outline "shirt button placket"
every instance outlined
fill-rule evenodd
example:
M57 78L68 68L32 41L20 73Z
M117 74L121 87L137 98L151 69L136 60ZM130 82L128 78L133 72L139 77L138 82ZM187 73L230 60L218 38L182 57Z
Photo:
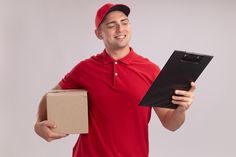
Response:
M116 60L114 63L114 78L113 76L114 80L113 79L114 83L114 86L118 85L117 84L118 79L117 81L118 77L118 63Z

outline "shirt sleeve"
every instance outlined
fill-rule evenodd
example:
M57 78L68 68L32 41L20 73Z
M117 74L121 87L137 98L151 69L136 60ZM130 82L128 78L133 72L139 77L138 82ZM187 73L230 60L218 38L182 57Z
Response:
M160 67L158 65L154 64L153 75L153 82L158 75L159 75L160 71Z
M160 72L160 67L156 64L148 60L149 62L149 67L148 65L149 69L148 74L149 74L152 82L154 81L159 74Z
M59 82L59 86L63 89L76 89L81 88L81 84L79 79L80 77L80 63L76 65L70 72L65 75L63 79Z

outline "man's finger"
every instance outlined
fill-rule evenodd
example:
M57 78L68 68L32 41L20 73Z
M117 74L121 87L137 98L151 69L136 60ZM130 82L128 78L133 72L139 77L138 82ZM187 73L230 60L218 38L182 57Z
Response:
M193 95L194 94L190 91L179 90L175 90L175 94L180 95L178 96L192 97Z
M188 97L177 96L173 95L172 98L172 100L179 101L187 102L192 101L192 98Z
M47 121L42 122L44 123L44 125L50 128L56 128L56 124L53 122Z
M68 136L68 134L60 133L55 132L51 132L49 138L57 139L62 138Z
M193 82L191 82L191 87L189 91L192 92L196 89L196 84Z

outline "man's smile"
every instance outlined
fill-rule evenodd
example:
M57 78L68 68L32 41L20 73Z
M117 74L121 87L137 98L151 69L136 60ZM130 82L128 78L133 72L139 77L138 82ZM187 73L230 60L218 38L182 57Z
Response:
M123 39L127 36L125 35L118 35L114 37L117 39Z

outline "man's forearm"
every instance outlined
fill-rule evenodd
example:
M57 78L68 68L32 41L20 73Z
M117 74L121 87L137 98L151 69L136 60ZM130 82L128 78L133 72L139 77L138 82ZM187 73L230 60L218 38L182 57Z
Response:
M46 103L46 95L44 95L41 100L38 108L37 118L37 122L43 121L47 119Z
M185 112L180 112L177 110L169 110L165 116L164 121L164 123L163 121L165 127L169 130L174 131L181 127L182 123L183 124L185 120Z
M42 98L39 105L38 109L37 118L37 122L41 122L42 121L47 120L47 116L46 101L46 93ZM59 90L62 88L58 85L57 85L51 90Z

